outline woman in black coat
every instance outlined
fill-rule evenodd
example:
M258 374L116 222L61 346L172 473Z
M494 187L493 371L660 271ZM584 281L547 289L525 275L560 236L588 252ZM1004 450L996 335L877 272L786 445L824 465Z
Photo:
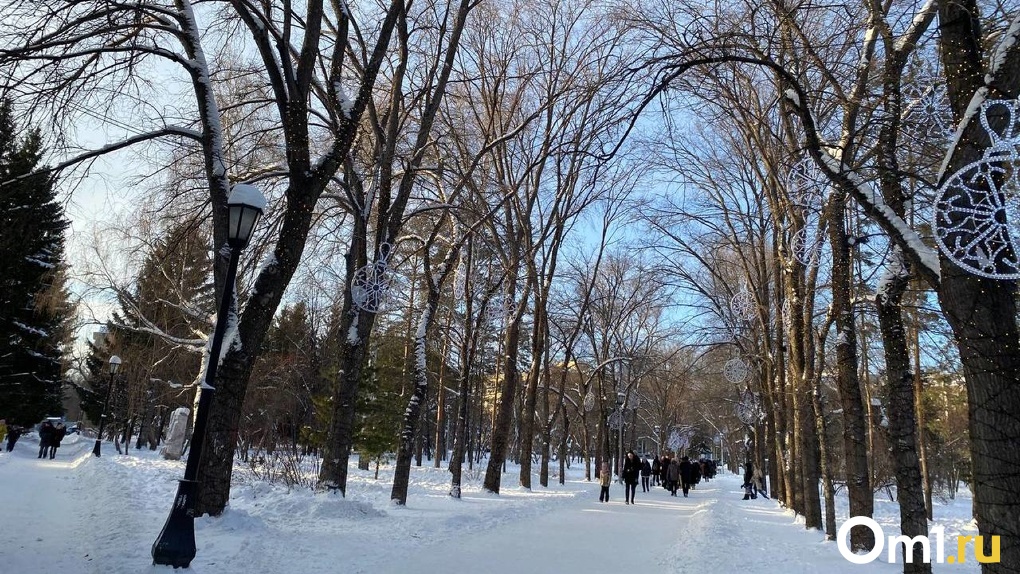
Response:
M45 420L40 426L38 433L40 444L39 452L37 458L43 458L47 456L49 448L56 434L56 430L52 423L48 420Z
M687 497L689 492L690 487L694 484L695 475L694 464L691 463L688 456L683 456L680 463L681 485L684 497Z
M621 476L625 484L625 492L626 504L633 504L641 468L641 461L638 459L633 451L628 451L622 469Z

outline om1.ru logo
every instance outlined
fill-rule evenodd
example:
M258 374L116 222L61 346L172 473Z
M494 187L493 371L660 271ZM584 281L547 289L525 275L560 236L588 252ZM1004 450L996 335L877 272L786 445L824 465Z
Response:
M839 529L837 535L837 545L840 553L847 560L856 564L867 564L876 559L881 553L886 542L882 528L877 522L867 516L857 516L849 519ZM934 526L929 531L934 535L935 559L936 563L965 563L967 544L973 540L974 556L979 563L998 563L1000 559L1000 537L996 535L991 536L991 552L989 556L984 555L983 536L956 536L956 555L945 556L944 549L945 539L943 526ZM895 563L899 543L905 546L905 560L910 564L913 560L914 544L921 544L923 563L931 563L932 537L918 536L911 538L905 535L888 537L888 562ZM866 554L858 555L850 550L847 541L851 527L863 526L871 529L874 533L876 541L874 548Z

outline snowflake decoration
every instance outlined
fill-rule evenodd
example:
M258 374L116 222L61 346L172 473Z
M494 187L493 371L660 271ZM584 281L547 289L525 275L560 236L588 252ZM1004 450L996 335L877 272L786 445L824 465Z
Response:
M741 393L741 397L736 406L736 417L744 424L751 425L762 419L764 414L761 408L759 399L755 394L748 391Z
M754 298L745 286L736 294L732 298L730 302L730 308L734 315L742 319L748 320L754 318L756 308Z
M683 438L678 430L674 429L670 434L667 444L671 451L677 452L681 447L683 443Z
M902 123L905 134L916 141L943 141L949 139L954 132L953 120L948 98L948 92L944 83L935 79L923 78L918 81L907 86L904 90L904 108L905 112L902 118Z
M495 296L489 302L486 311L486 316L488 321L502 325L506 325L514 310L514 302L502 296Z
M585 412L589 412L594 408L595 404L595 398L594 394L590 391L588 391L583 400L583 407Z
M751 372L746 362L739 358L733 358L726 362L723 369L723 375L728 381L734 384L739 384L745 381Z
M811 234L807 226L804 226L793 235L790 240L790 250L795 259L806 266L815 266L818 262L818 255L822 242L819 236Z
M467 269L462 259L461 265L460 263L455 274L453 289L453 296L455 300L459 301L465 298L467 287L466 288L467 278Z
M353 304L360 310L371 313L377 313L382 307L386 294L390 287L392 281L385 258L363 267L356 272L352 281L351 290Z
M948 178L938 190L935 214L935 239L943 254L969 273L994 279L1020 279L1020 256L1013 235L1020 233L1020 123L1020 100L989 100L982 105L979 116L992 144L984 153L981 159L965 166ZM988 114L991 109L1004 114L1008 122L1001 134L989 125Z
M819 168L812 158L804 157L792 166L787 177L787 191L789 199L793 204L801 207L806 210L815 209L820 206L823 197L830 184L829 180Z
M621 428L623 424L623 416L621 412L617 410L612 412L608 417L607 421L610 427L617 430Z
M627 409L635 409L639 408L641 401L640 396L636 390L632 390L627 396L625 403Z
M795 315L795 311L793 303L791 299L787 298L784 302L782 309L782 315L784 327L788 330L792 330L793 323Z

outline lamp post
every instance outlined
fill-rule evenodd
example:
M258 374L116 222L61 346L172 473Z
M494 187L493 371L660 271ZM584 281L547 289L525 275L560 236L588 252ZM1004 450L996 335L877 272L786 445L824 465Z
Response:
M619 414L618 437L618 447L617 470L618 482L623 483L622 472L623 448L622 441L622 436L624 425L623 407L626 396L624 392L618 390L617 395L617 413Z
M101 456L101 442L103 435L108 409L112 394L112 390L114 383L114 378L122 362L119 356L113 355L109 358L109 367L110 379L104 402L104 406L101 415L97 437L93 449L93 454L96 458Z
M248 245L254 228L265 207L266 201L256 187L246 184L236 184L227 201L229 213L228 241L229 259L215 325L200 394L184 478L180 480L171 511L160 534L152 546L151 553L154 564L188 568L196 553L194 530L196 480L201 458L214 383L230 309L234 296L234 288L240 252Z
M654 427L655 447L656 445L655 452L656 458L659 458L660 454L660 427L659 425L655 425Z

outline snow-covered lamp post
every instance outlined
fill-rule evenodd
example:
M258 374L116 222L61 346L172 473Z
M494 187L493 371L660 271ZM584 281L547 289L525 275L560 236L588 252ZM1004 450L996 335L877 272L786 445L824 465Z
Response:
M194 530L196 479L200 463L215 378L234 293L235 282L240 252L248 245L255 225L265 208L266 200L258 189L249 184L236 184L228 198L229 222L228 234L229 260L200 394L184 478L180 481L171 511L161 532L151 549L153 564L187 568L196 554Z
M109 367L110 379L101 415L99 427L97 436L93 450L93 455L97 457L101 457L101 442L103 435L107 414L112 393L112 389L114 384L114 378L122 361L119 356L113 355L109 359Z

